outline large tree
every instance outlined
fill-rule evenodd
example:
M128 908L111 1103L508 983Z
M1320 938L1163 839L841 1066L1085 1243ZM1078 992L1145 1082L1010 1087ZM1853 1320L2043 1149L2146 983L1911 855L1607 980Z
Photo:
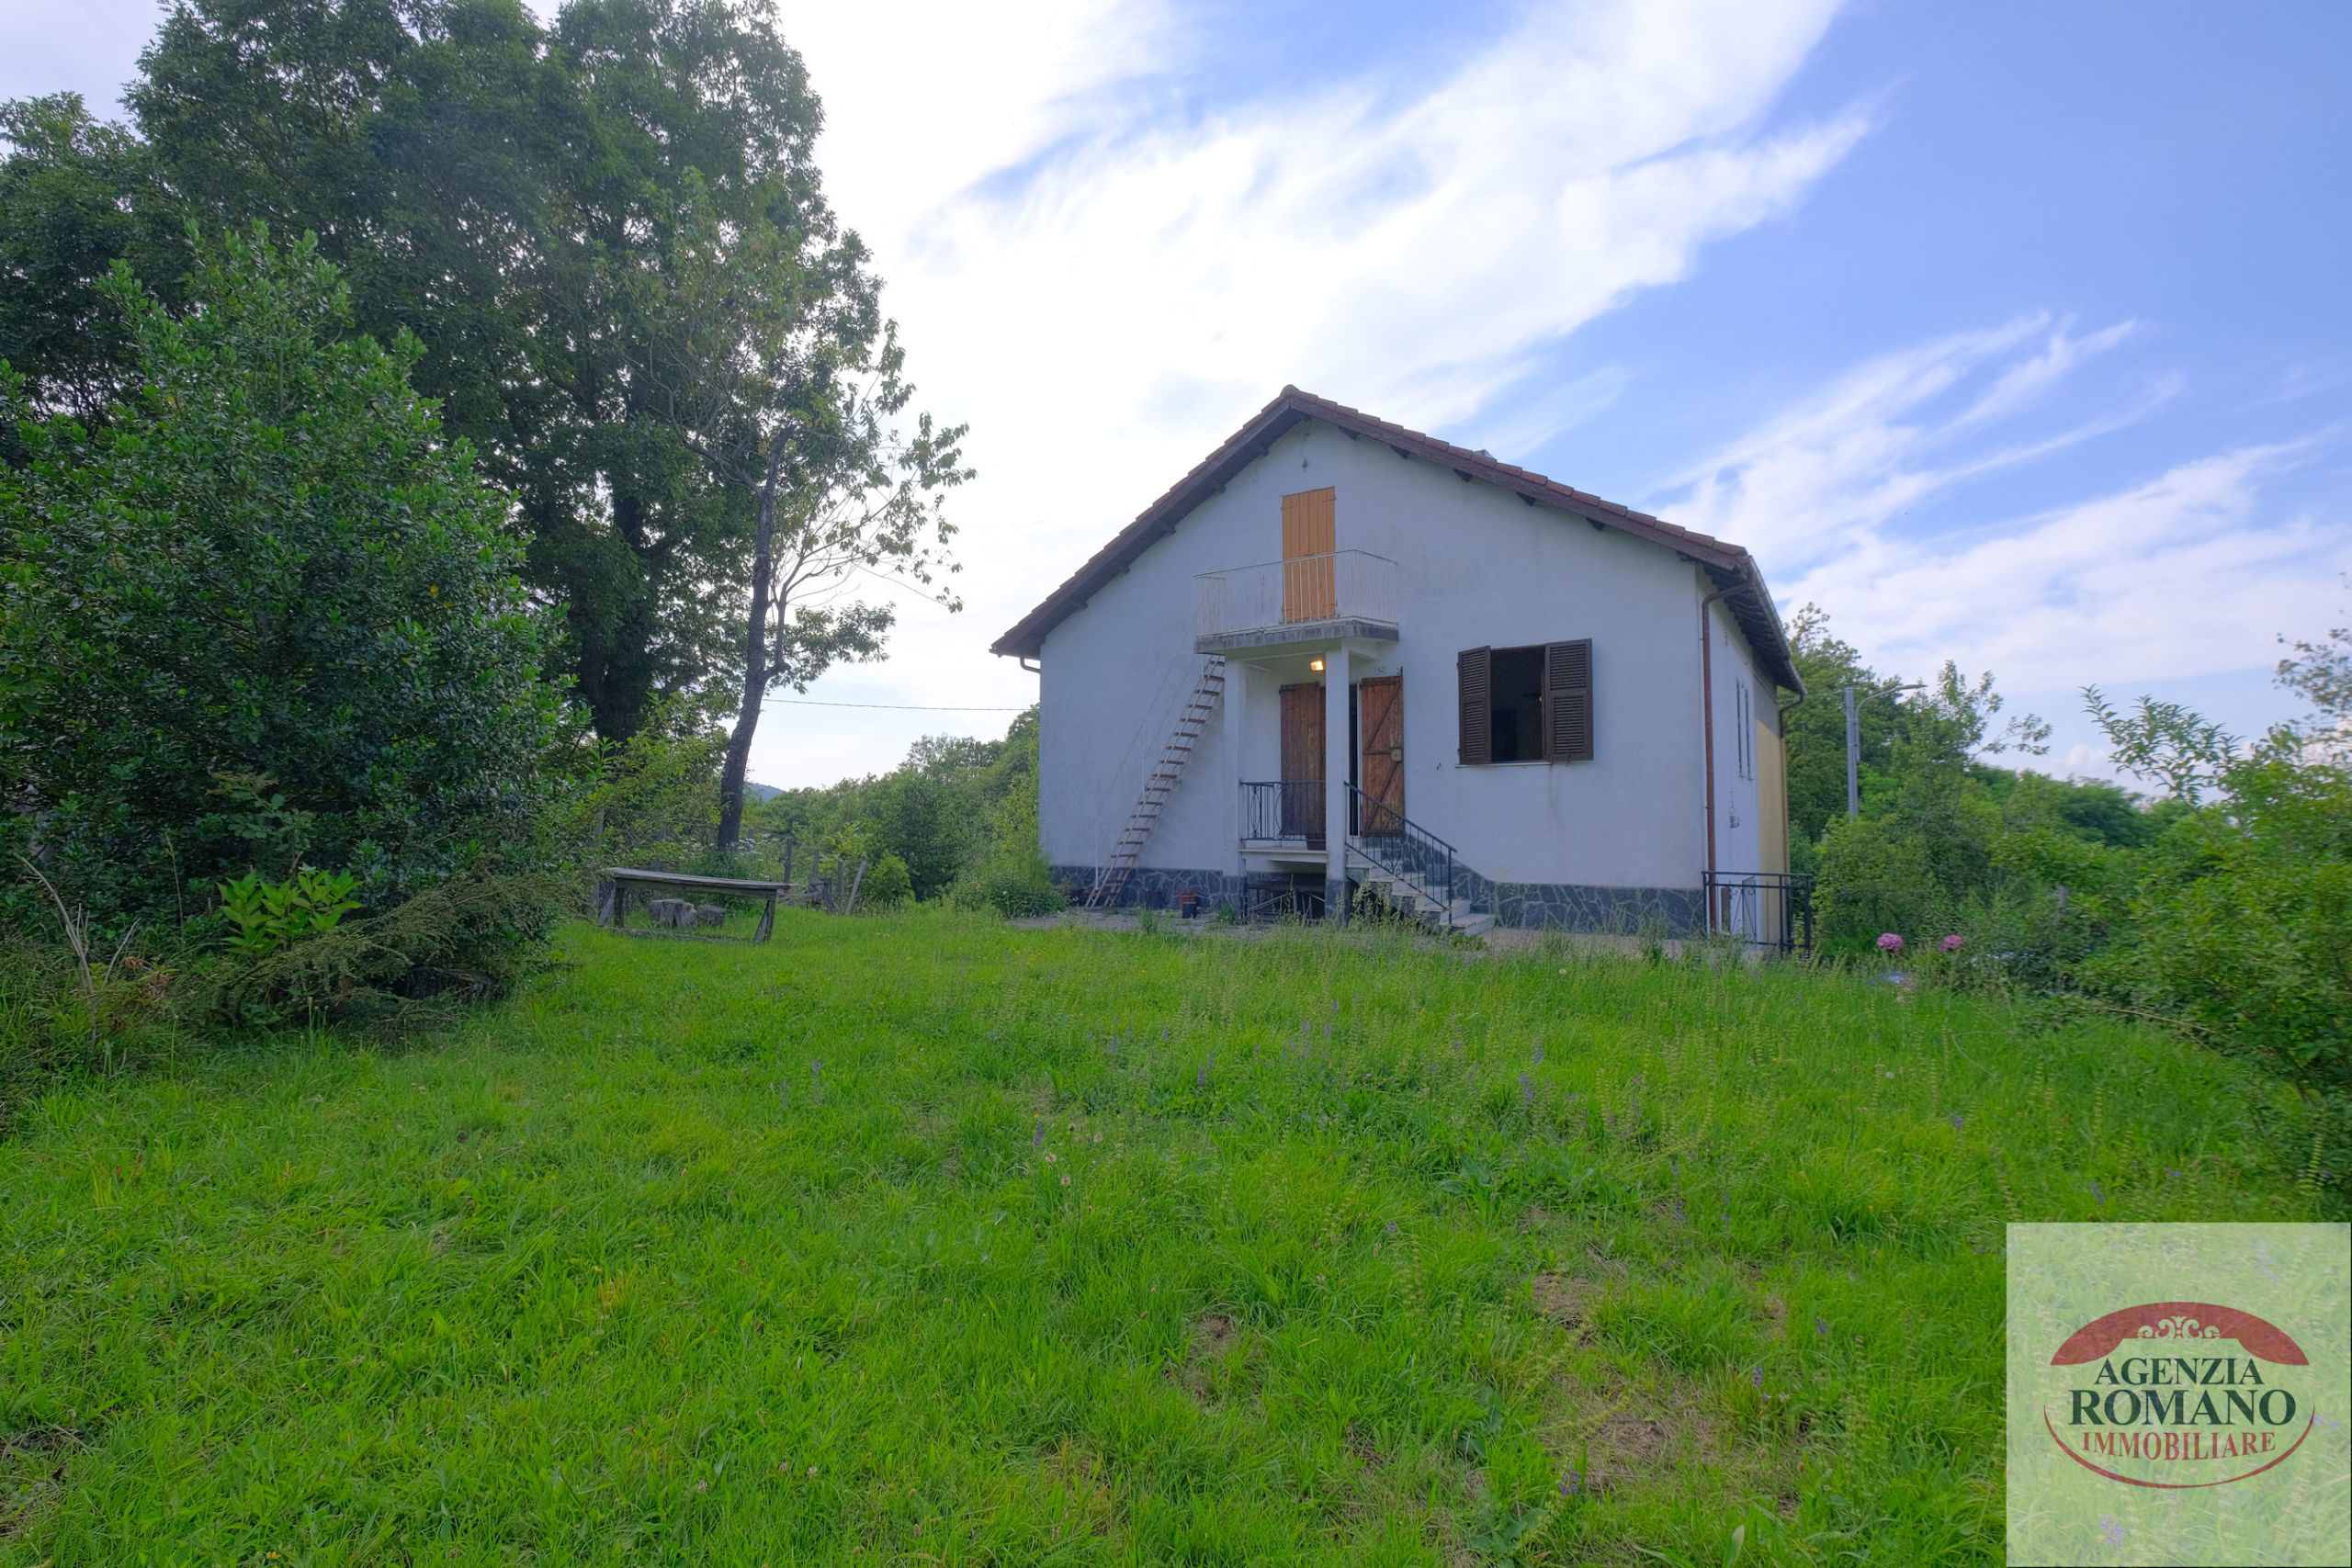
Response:
M811 153L821 116L801 64L763 9L732 0L574 0L548 28L514 0L187 0L164 21L129 96L139 138L56 117L3 124L14 149L0 180L40 174L76 220L28 234L0 229L0 274L55 276L61 283L11 315L0 299L0 354L62 400L105 378L70 364L73 282L132 243L127 230L74 193L108 187L145 232L266 220L281 235L311 231L349 280L355 326L386 340L406 329L423 346L413 378L518 503L530 538L527 576L561 607L574 689L605 736L627 737L667 697L683 694L714 709L740 665L762 459L772 435L825 428L828 388L811 375L738 372L782 311L799 362L878 367L888 341L865 251L827 208ZM706 310L712 274L757 310ZM679 406L677 389L716 387L730 395Z
M122 391L135 353L126 320L102 287L116 261L128 261L141 277L161 280L161 292L175 292L188 258L174 202L159 198L147 146L122 128L94 120L78 95L69 93L0 104L0 135L10 150L0 164L0 353L25 378L25 395L42 412L66 412L87 423L101 420Z

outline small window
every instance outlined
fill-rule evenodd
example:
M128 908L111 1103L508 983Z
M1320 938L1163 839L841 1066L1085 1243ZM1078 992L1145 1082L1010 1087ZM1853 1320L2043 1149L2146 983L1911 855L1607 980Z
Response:
M1542 732L1544 648L1497 649L1493 653L1490 716L1490 760L1495 762L1543 760Z
M1461 761L1464 765L1544 761L1566 763L1592 760L1593 753L1591 645L1589 639L1518 648L1470 649L1458 656Z

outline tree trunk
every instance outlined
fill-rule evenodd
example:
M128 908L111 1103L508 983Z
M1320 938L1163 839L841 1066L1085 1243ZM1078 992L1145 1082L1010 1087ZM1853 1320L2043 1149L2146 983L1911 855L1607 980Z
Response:
M768 679L765 641L769 593L771 589L775 494L785 442L785 431L780 428L772 438L767 469L760 498L748 623L744 681L739 717L729 744L720 783L720 814L716 843L720 852L732 851L740 841L744 787L750 749L754 735Z

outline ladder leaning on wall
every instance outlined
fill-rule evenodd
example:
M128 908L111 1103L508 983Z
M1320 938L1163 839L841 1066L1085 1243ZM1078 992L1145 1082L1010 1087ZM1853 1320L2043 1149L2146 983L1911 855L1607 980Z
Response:
M1080 907L1089 909L1107 908L1116 901L1159 818L1159 812L1175 789L1199 738L1221 704L1226 678L1226 660L1215 654L1205 660L1195 686L1158 762L1145 783L1142 793L1108 860L1096 877Z

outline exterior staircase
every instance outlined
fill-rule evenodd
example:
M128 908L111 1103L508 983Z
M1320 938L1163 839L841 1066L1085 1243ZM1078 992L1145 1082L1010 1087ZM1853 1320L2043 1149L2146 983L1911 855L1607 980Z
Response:
M1492 928L1495 920L1490 913L1475 911L1469 899L1457 897L1449 903L1429 888L1419 874L1396 872L1382 865L1352 844L1347 850L1347 865L1351 878L1372 888L1396 909L1434 931L1476 936Z
M1105 864L1098 874L1080 908L1090 910L1114 906L1134 869L1140 852L1156 827L1161 809L1176 788L1202 733L1222 703L1227 665L1221 655L1208 657L1173 730Z

